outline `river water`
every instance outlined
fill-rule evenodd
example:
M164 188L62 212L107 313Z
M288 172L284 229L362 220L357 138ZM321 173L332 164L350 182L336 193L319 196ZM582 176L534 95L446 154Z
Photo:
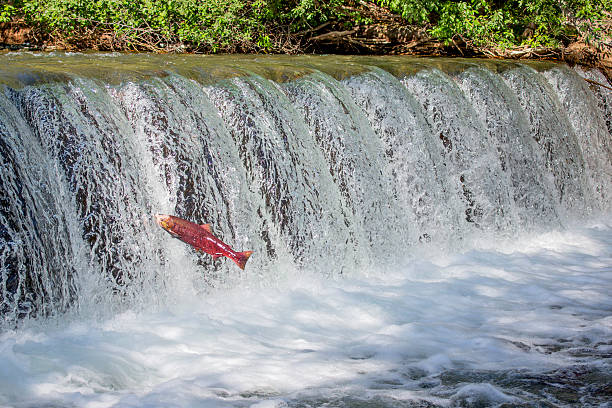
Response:
M608 406L612 400L612 223L611 91L587 83L583 77L607 84L601 73L556 64L383 57L239 57L16 53L1 55L0 132L0 253L2 326L0 332L0 406L33 407L252 407ZM232 263L195 252L156 226L154 213L175 214L199 223L211 223L213 232L237 250L255 250L244 272Z

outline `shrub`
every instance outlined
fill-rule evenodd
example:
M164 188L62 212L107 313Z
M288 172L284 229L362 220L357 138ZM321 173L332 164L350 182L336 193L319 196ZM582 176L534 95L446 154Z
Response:
M112 32L124 48L168 50L182 49L217 52L254 51L284 51L283 44L300 37L296 33L313 32L325 24L334 29L349 27L369 21L370 17L363 17L358 10L366 4L353 0L70 0L0 0L0 22L6 22L21 16L27 23L62 38L72 39L86 33ZM610 39L611 0L419 0L374 0L376 4L402 16L408 23L427 28L431 35L449 44L458 40L477 46L555 46L578 39L602 48Z
M431 35L449 43L454 39L459 37L476 45L490 45L495 44L505 46L530 45L557 46L572 39L579 39L601 45L609 34L606 24L610 20L611 0L513 0L507 1L485 0L456 1L450 0L438 1L426 0L378 0L377 3L399 14L408 21L429 25Z

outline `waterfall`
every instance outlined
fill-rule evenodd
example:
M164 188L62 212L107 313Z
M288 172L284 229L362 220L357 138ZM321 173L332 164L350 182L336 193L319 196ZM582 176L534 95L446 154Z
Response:
M569 68L560 66L546 72L545 74L563 106L584 157L584 169L588 182L588 187L596 198L593 205L609 208L612 199L611 195L612 187L612 142L609 131L605 123L604 112L598 107L596 97L588 87L586 82L576 75L568 75Z
M559 212L565 213L565 217L571 217L576 214L584 216L591 211L593 197L589 195L588 184L585 174L584 152L580 148L567 113L563 108L558 96L554 91L545 76L530 67L522 66L503 73L504 79L516 94L529 119L530 133L539 146L537 152L545 164L546 173L554 182L555 203L559 206Z
M0 174L0 312L6 325L27 317L46 316L72 311L90 313L164 303L185 289L202 294L212 287L234 285L250 273L262 282L272 282L289 269L307 270L333 278L353 273L380 273L408 260L414 247L457 248L475 237L510 237L519 232L555 228L611 211L612 156L610 92L585 83L582 76L605 82L600 73L554 64L353 57L245 58L237 61L221 57L190 56L161 58L135 55L41 55L15 54L0 71L0 150L3 159ZM213 232L237 250L255 250L246 271L240 272L233 264L201 254L170 238L152 220L155 213L174 214L198 223L211 223Z
M491 141L496 150L504 179L504 183L508 186L513 204L512 222L521 226L533 226L539 223L550 226L557 222L557 213L555 207L555 198L552 194L554 186L546 184L547 180L541 169L545 168L545 164L541 159L536 142L531 136L528 120L520 106L517 96L510 90L501 77L485 69L470 67L459 76L459 85L476 111L477 117L484 125Z

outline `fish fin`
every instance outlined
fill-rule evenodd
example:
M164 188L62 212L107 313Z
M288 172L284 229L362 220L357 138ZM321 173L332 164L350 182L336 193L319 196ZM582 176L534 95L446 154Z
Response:
M207 231L207 232L212 233L210 224L201 224L200 227Z
M214 260L215 260L223 255L217 254L212 254L213 261Z
M245 251L243 252L239 252L238 255L237 260L235 260L236 264L242 269L244 270L245 266L246 263L251 255L252 255L253 251Z

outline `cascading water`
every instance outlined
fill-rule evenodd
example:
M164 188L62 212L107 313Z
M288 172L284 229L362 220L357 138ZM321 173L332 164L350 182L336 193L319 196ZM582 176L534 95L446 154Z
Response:
M478 119L484 124L498 156L500 167L506 178L502 181L507 185L515 204L511 210L511 220L516 228L541 224L551 226L556 222L554 186L547 185L542 170L546 164L541 160L535 140L531 136L528 122L516 96L504 82L502 78L488 70L475 67L467 69L458 78L458 84L476 111Z
M568 402L552 390L566 371L573 375L587 369L591 380L574 393L585 404L597 404L610 364L610 307L612 228L609 224L579 231L577 225L608 216L612 208L611 92L583 80L606 82L599 72L553 64L397 58L316 57L282 58L121 55L50 55L6 54L0 73L0 275L0 404L134 406L243 406L262 402L263 406L388 406L487 405ZM165 234L153 221L154 213L165 213L212 225L213 232L236 249L255 251L243 273L233 263L196 252ZM541 323L549 319L557 320L563 329ZM532 244L509 244L519 236Z
M560 211L565 212L567 217L571 217L575 214L585 215L589 213L592 206L591 195L588 190L588 183L585 176L585 168L584 157L570 123L568 116L563 110L560 102L543 75L538 75L534 68L524 67L507 71L503 75L505 80L518 97L519 101L529 118L530 133L540 147L536 153L543 157L549 175L554 178L555 190L557 198L554 203L560 203ZM591 118L581 118L586 121Z
M575 75L570 75L566 72L569 68L562 66L547 71L545 75L556 92L567 114L573 130L585 160L585 172L589 182L588 186L596 198L593 205L609 208L612 201L610 196L612 189L612 164L610 160L612 156L612 143L609 132L605 124L602 111L598 109L595 95L588 89L587 84L579 77Z
M454 234L461 223L461 201L447 192L452 188L445 182L450 178L445 169L437 164L434 158L439 159L436 155L435 143L418 102L399 80L380 68L372 67L370 71L347 79L344 82L358 105L362 107L376 135L383 143L385 155L381 168L386 170L386 182L390 183L396 206L401 209L405 227L413 235L403 237L402 245L413 245L418 242L446 242L451 239L457 239L460 235ZM438 204L446 201L444 207Z

